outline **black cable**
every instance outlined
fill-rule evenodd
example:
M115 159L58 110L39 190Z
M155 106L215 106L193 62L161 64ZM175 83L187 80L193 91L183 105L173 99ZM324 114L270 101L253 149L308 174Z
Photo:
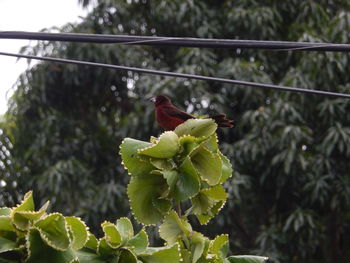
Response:
M0 39L24 39L33 40L56 41L95 43L100 43L132 45L167 46L187 47L210 48L233 48L260 49L280 51L304 51L335 51L350 52L350 44L317 43L305 42L270 41L250 40L222 39L187 38L183 37L167 37L145 36L113 35L85 34L75 33L55 33L33 32L7 31L0 31Z
M163 71L124 66L115 65L84 61L64 59L59 58L45 57L40 57L29 55L0 52L0 55L7 56L39 60L54 62L64 63L93 66L114 69L125 70L148 74L176 77L194 79L208 81L214 81L222 83L226 83L240 85L266 88L279 90L296 92L329 96L345 98L350 99L350 94L331 92L316 90L303 89L299 88L269 84L258 83L254 82L244 81L213 77L181 73Z

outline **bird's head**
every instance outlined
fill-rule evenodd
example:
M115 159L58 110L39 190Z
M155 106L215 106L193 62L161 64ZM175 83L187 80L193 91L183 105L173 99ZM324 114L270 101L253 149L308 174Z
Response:
M156 106L157 106L168 103L172 102L170 100L170 99L165 96L161 95L159 95L155 97L150 99L150 101L154 103L155 105Z

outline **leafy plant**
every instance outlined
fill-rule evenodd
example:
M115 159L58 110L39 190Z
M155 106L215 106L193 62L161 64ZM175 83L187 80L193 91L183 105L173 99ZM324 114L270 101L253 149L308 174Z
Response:
M227 194L222 185L233 173L232 167L228 159L220 152L216 133L217 125L212 119L191 119L180 125L173 131L166 131L157 138L151 137L150 143L129 138L124 139L120 147L120 151L124 165L131 175L131 179L127 190L132 210L137 220L146 225L155 224L160 224L159 231L160 237L165 240L168 245L178 244L183 262L263 262L267 259L263 257L239 256L227 257L229 241L228 235L219 235L212 241L199 232L193 230L187 216L194 215L201 224L207 224L221 209L227 200ZM183 215L182 211L185 206L187 208Z
M198 120L189 120L172 131L165 132L157 138L152 137L150 143L126 138L121 145L121 155L125 166L132 176L128 189L131 207L136 219L145 225L161 223L158 234L167 242L164 247L149 247L148 237L144 228L135 235L132 224L128 218L120 218L114 223L106 221L101 224L104 236L98 239L91 233L85 223L79 217L66 217L59 213L47 213L49 202L45 203L39 210L35 210L32 192L28 192L20 204L12 208L4 207L0 209L0 263L18 262L39 263L53 262L58 263L141 263L175 263L179 262L190 263L259 263L267 261L265 257L249 256L227 256L229 243L228 235L220 235L211 240L193 229L187 217L192 214L196 216L201 224L205 224L220 211L228 196L221 184L232 175L232 167L227 158L219 151L216 130L217 126L212 119L200 119ZM190 206L183 216L181 210L183 202L189 202Z

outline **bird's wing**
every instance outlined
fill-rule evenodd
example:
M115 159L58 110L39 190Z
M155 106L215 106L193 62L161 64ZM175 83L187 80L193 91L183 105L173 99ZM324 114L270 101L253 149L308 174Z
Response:
M184 120L192 119L195 117L191 115L178 109L173 107L168 107L166 106L162 108L163 112L172 117L177 118Z

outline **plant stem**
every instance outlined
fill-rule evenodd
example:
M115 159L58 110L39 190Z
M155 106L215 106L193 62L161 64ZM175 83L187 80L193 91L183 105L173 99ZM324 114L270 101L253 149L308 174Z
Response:
M181 206L180 202L176 204L176 211L179 217L181 217Z

